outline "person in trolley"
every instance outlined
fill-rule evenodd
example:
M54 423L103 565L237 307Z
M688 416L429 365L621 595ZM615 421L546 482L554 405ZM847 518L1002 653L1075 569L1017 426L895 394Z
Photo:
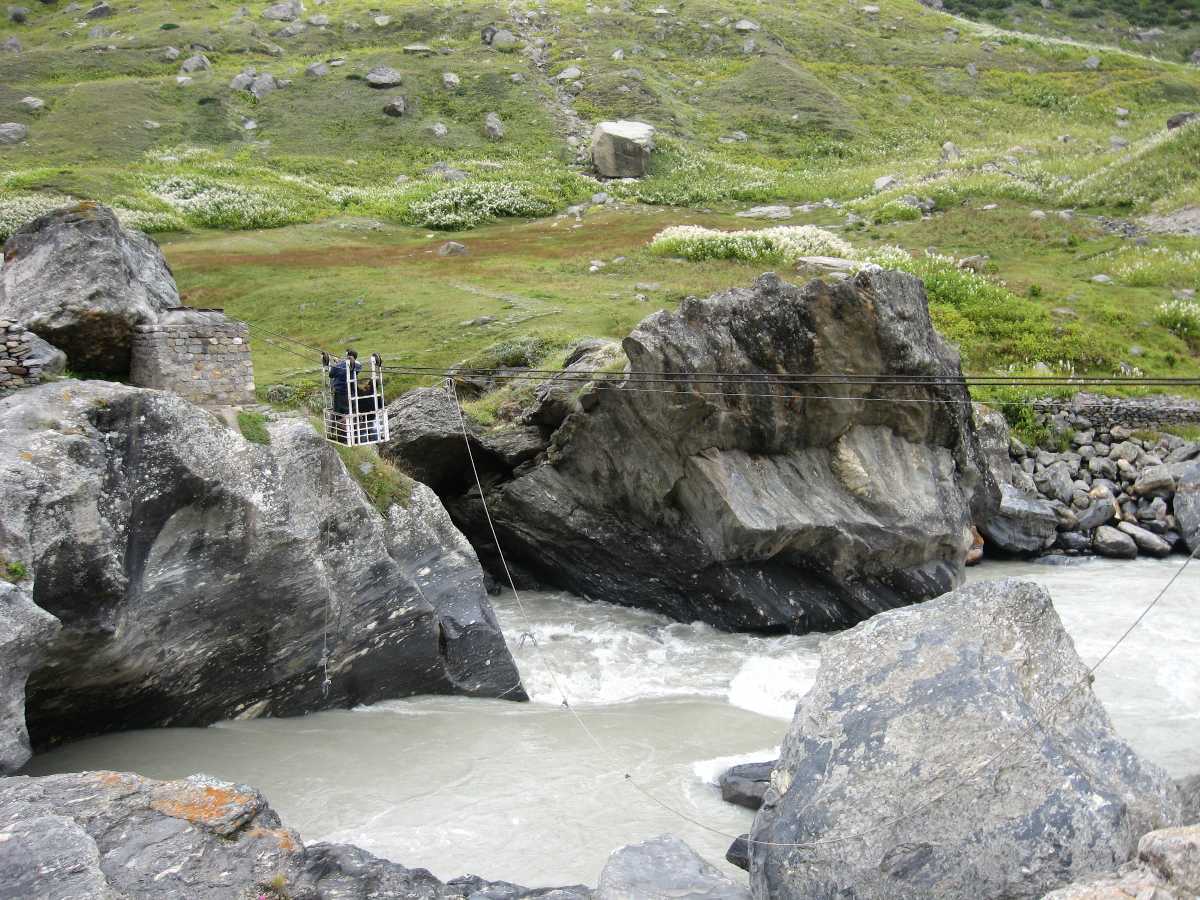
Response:
M352 446L382 443L390 437L383 386L383 369L381 357L376 353L371 354L368 372L360 379L363 368L354 349L347 349L345 358L336 360L326 353L322 353L322 365L325 375L326 399L324 419L326 438L336 443Z

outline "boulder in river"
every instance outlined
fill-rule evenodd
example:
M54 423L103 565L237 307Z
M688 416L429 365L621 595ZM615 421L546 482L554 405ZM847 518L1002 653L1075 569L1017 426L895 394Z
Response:
M267 896L314 900L321 898L394 898L398 900L445 900L462 897L561 900L589 900L593 892L581 886L533 890L504 882L489 883L472 875L444 883L423 869L409 869L350 845L321 843L305 846L297 833L284 825L259 790L199 775L175 781L157 781L133 774L101 771L47 776L0 778L0 894L6 897L87 898L91 900L161 897L206 900Z
M677 900L682 897L708 900L750 900L750 894L745 888L735 883L702 858L683 841L672 835L664 835L644 842L625 846L614 851L601 873L594 900Z
M734 766L720 776L719 783L723 800L754 810L760 809L767 788L770 783L771 773L776 764L775 760L763 762L747 763Z
M1044 900L1123 900L1130 897L1139 900L1189 900L1200 895L1200 826L1161 829L1147 834L1139 841L1136 859L1113 874L1073 884L1045 895Z
M505 553L543 582L595 599L649 608L684 621L701 620L726 629L803 632L844 627L885 609L937 596L961 582L972 520L984 519L997 494L982 462L964 387L951 383L892 386L789 384L767 378L850 372L959 377L958 357L933 330L921 282L912 276L875 269L836 285L815 281L801 289L766 274L751 287L684 301L678 312L659 311L642 322L622 344L631 370L659 380L656 391L626 390L609 382L573 382L572 404L558 404L562 419L540 418L541 444L504 456L489 432L471 428L488 504ZM445 392L428 388L393 405L399 427L385 454L423 481L428 479L489 566L498 569L495 551L465 456L457 411ZM709 372L732 373L715 383Z
M461 693L524 699L517 672L490 610L478 565L429 493L416 486L408 509L393 510L391 528L347 471L337 453L301 418L269 423L269 446L248 442L211 415L173 395L102 382L54 382L16 392L0 401L0 476L6 488L0 515L0 556L28 570L34 603L61 621L63 630L40 655L26 689L26 721L35 747L98 732L164 725L203 725L223 718L289 715L421 693ZM330 684L323 686L322 654L327 640Z
M1029 496L1011 484L1001 484L1001 501L996 513L988 517L980 526L989 548L1007 554L1025 555L1038 553L1053 545L1057 535L1057 519L1051 505L1041 498Z
M128 374L133 333L137 325L153 323L158 313L181 302L172 274L157 244L140 232L124 229L110 209L91 203L83 203L44 214L16 231L4 245L4 264L0 272L0 316L19 321L65 352L76 370L118 374Z
M756 898L920 898L1037 897L1078 877L1115 868L1132 857L1140 834L1177 824L1182 813L1176 785L1162 771L1139 758L1117 734L1092 690L1089 676L1044 589L1030 582L1009 579L975 584L921 605L885 613L823 642L816 683L799 704L750 838L754 841L805 845L798 847L751 843L751 884Z

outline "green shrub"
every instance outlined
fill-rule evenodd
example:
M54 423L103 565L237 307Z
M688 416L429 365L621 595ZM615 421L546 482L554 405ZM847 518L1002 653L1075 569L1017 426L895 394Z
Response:
M554 204L538 195L531 184L516 182L482 182L469 181L458 183L438 191L427 199L412 203L407 216L412 224L443 230L461 230L477 226L500 217L538 217L547 215L555 210Z
M27 567L22 563L18 561L3 563L0 569L0 577L11 583L17 583L26 579L29 575Z
M349 447L335 445L337 451L349 473L363 489L371 503L385 516L393 503L408 508L414 481L389 462L380 457L373 447Z
M1183 300L1173 300L1161 304L1156 311L1156 321L1181 338L1191 340L1200 337L1200 303Z
M781 226L757 230L722 231L698 226L671 226L654 236L650 245L651 251L659 255L680 257L693 261L728 259L756 262L770 262L791 263L804 256L816 255L850 258L854 251L849 243L826 230L812 226Z

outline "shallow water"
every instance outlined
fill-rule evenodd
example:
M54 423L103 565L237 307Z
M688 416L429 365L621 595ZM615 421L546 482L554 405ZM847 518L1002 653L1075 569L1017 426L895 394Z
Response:
M721 863L728 839L657 806L625 781L626 772L663 801L718 832L746 832L752 813L721 802L713 782L732 762L773 756L797 699L812 684L820 636L758 638L670 622L648 613L541 593L523 596L536 644L522 637L528 627L511 595L497 598L496 606L534 702L523 704L453 698L419 698L292 719L224 723L205 729L168 729L106 736L68 746L33 760L30 774L108 768L173 779L198 771L258 786L305 840L350 841L409 866L424 866L443 878L468 872L530 884L594 882L611 848L668 831L679 834L713 862ZM1200 564L1194 565L1097 674L1096 687L1120 731L1134 747L1178 776L1200 771ZM1060 567L992 562L971 571L971 580L1012 575L1034 578L1049 588L1085 662L1098 660L1182 562L1174 561L1096 562ZM564 692L600 748L560 704ZM557 687L541 655L561 674Z

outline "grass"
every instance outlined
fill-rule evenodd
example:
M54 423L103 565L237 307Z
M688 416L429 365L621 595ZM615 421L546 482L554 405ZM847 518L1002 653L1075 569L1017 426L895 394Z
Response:
M20 562L6 562L0 559L0 579L11 583L16 584L26 579L29 574L26 566Z
M334 445L347 470L363 489L370 501L382 514L386 515L390 507L397 504L406 509L411 501L413 480L393 465L379 456L372 447L349 447Z
M267 427L268 418L261 413L243 410L239 410L237 414L237 422L242 436L249 442L261 445L270 445L271 437Z

